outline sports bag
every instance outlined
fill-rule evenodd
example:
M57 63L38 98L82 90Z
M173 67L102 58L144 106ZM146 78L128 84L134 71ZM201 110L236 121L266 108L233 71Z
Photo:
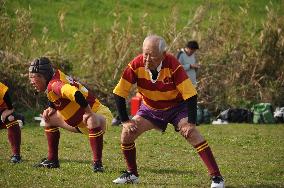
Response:
M253 114L250 110L242 108L230 108L226 110L221 112L217 117L216 119L221 119L221 120L233 123L251 123L252 121Z
M200 107L201 106L197 106L197 125L202 123L207 124L209 124L211 121L211 114L208 109Z
M253 107L251 109L253 113L253 123L258 124L270 124L275 123L275 118L274 120L272 106L270 103L260 103L253 105Z

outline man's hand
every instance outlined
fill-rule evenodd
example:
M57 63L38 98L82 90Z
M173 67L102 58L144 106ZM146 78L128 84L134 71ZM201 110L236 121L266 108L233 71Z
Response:
M190 137L191 137L192 131L193 130L192 127L196 127L196 124L188 122L188 118L183 118L183 120L182 118L178 124L178 127L180 131L181 135L182 135L187 138Z
M183 136L187 138L191 137L192 131L193 130L189 127L194 127L197 125L192 123L187 123L187 125L186 123L184 127L183 124L180 128L180 131Z
M127 130L128 133L132 133L131 132L133 133L137 131L137 125L135 121L136 120L129 120L125 122L122 122L122 124L123 128Z
M11 121L15 120L14 119L14 116L10 116L14 111L14 109L9 109L11 110L7 109L6 109L2 112L1 117L1 122L2 120L3 124L8 116L8 120Z
M192 64L191 63L190 68L195 69L196 69L196 70L200 68L202 66L199 64Z
M42 116L42 117L46 123L50 120L50 116L52 116L55 112L56 114L56 109L49 107L43 111Z

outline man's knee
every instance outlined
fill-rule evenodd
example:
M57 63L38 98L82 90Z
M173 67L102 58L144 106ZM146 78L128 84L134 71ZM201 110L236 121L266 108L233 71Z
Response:
M188 124L183 125L180 129L180 134L187 139L190 138L195 137L193 136L197 134L195 133L198 132L196 128L196 126Z
M87 124L87 128L90 129L98 128L99 126L104 132L106 128L106 118L104 116L100 115L96 115L96 123L92 124Z
M124 144L132 143L131 140L131 133L130 133L124 128L122 128L121 139L121 143Z
M138 136L139 135L138 132L137 132L128 131L128 129L123 127L122 129L121 138L121 143L124 144L128 144L133 143Z
M200 133L199 132L195 125L191 125L189 124L185 126L184 126L180 129L180 133L188 142L194 146L203 141L204 141L204 139Z
M129 144L134 142L140 135L149 130L156 128L151 122L147 120L140 116L137 115L132 118L136 125L136 129L135 131L131 130L130 131L128 127L123 127L121 135L121 143L125 144Z
M60 115L59 117L57 113L55 113L50 116L49 117L48 121L43 120L45 127L60 127L64 122L64 121Z

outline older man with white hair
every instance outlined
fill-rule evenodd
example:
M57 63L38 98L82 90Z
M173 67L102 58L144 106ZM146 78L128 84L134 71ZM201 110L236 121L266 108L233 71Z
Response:
M118 112L123 126L121 136L121 147L127 166L127 170L119 177L112 182L119 184L134 183L139 183L139 177L136 160L136 151L135 140L143 133L149 130L154 129L165 131L168 123L172 124L177 132L179 132L196 150L207 167L212 180L211 188L224 188L224 181L214 157L208 144L196 128L197 100L197 93L195 89L182 66L175 57L167 53L165 40L161 37L156 35L150 35L144 40L142 49L143 53L134 58L128 65L124 71L120 80L113 92ZM136 115L130 120L126 110L126 100L133 84L137 84L137 89L142 97L142 103Z

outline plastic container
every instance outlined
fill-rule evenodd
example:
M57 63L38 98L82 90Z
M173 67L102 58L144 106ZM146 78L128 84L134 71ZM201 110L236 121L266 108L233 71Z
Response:
M130 103L130 107L131 115L134 116L135 116L135 115L139 109L139 108L141 104L142 99L141 99L140 95L135 95L137 96L132 97Z

